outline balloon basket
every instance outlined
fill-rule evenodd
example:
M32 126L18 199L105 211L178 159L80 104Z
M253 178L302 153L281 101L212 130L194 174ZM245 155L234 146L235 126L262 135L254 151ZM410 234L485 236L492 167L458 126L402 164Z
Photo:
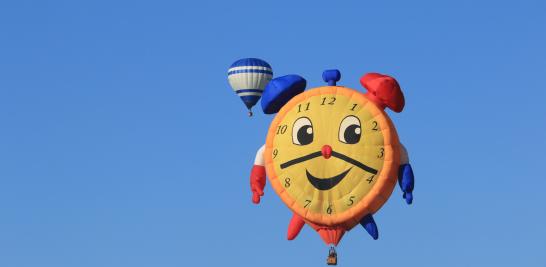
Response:
M337 252L336 252L334 247L332 246L329 251L329 254L327 260L327 265L337 265Z

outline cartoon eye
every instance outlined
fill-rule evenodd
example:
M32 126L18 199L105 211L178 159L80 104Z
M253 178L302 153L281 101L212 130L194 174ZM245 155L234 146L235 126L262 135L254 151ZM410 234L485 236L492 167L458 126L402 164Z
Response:
M305 145L310 144L313 140L313 129L312 124L309 118L305 117L302 117L297 119L294 123L292 131L292 140L294 144L299 145Z
M355 144L359 142L361 137L361 127L360 120L356 117L351 115L346 117L342 120L342 121L340 125L339 136L339 140L344 143L349 144Z

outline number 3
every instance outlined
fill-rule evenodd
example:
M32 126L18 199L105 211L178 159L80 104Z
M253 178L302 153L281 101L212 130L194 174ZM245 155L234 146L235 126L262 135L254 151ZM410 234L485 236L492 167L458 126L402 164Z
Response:
M384 154L384 148L380 148L379 156L378 154L377 157L379 158L383 158Z

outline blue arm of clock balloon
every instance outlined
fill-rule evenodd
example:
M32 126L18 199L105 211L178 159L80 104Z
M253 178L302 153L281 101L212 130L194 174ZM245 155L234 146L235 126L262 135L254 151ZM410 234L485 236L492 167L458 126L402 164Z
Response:
M399 167L398 180L399 185L403 192L403 198L406 200L407 204L411 204L413 200L413 196L412 192L414 188L414 176L413 171L411 166L408 162L407 164L403 164Z
M398 183L400 187L403 192L403 197L408 205L412 203L413 199L414 180L414 176L412 168L409 162L409 158L407 150L404 145L400 142L400 166L398 172Z
M413 199L414 179L414 174L411 166L409 162L409 158L407 150L404 145L400 143L401 158L400 159L401 161L398 173L398 183L400 187L403 192L403 197L408 205L412 203Z

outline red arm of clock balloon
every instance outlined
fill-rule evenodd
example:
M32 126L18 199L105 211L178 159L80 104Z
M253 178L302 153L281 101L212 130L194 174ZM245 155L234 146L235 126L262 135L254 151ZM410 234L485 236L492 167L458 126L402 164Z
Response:
M257 152L255 159L254 165L251 171L250 178L250 182L251 190L253 195L252 198L252 202L256 204L260 203L260 197L264 195L263 191L265 186L266 180L266 173L264 165L263 153L264 153L265 146L262 146Z
M403 198L406 200L407 204L411 204L413 200L414 178L413 170L409 162L409 157L406 148L400 143L401 157L401 163L399 168L398 181L399 185L403 192Z

